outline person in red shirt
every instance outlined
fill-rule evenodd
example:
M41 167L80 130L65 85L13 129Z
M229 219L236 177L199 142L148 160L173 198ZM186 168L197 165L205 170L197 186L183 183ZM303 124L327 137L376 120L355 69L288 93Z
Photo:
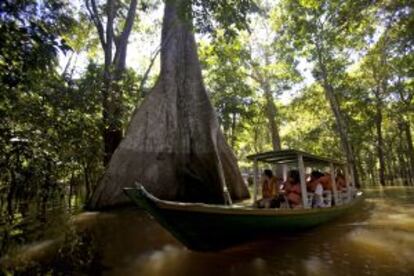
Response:
M285 184L284 191L285 189L285 197L289 203L290 207L295 208L300 206L302 202L301 193L300 179L299 172L296 170L291 170L289 173L288 178Z
M327 173L324 174L318 171L313 171L311 174L311 180L307 183L307 187L310 192L314 192L315 189L317 184L319 183L323 186L323 190L326 191L333 191L331 174Z
M346 182L345 177L341 172L339 172L336 177L336 183L338 191L342 192L347 190L347 186Z

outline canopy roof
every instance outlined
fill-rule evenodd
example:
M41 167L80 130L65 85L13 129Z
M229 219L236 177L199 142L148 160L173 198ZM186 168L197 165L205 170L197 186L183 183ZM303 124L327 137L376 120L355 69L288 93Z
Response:
M299 154L303 156L303 161L308 164L310 163L315 164L321 164L332 163L338 165L344 165L345 163L344 161L331 159L329 158L317 156L312 154L297 150L290 149L288 150L272 151L246 156L250 160L255 160L268 163L277 164L282 164L297 163L298 158Z

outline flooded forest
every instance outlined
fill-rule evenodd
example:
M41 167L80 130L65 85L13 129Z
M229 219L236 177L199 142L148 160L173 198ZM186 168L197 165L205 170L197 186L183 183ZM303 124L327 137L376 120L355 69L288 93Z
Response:
M330 0L77 0L45 0L11 1L0 1L0 275L224 275L414 275L414 239L414 2L405 0ZM154 197L170 202L227 205L256 200L258 173L272 165L258 167L246 157L261 153L278 152L291 149L307 153L342 162L352 173L352 186L364 195L364 201L352 211L319 227L262 237L224 250L209 252L191 251L177 239L177 234L128 198L121 189L143 184ZM299 162L300 181L303 185L311 170ZM331 164L334 204L339 203ZM343 173L350 182L347 168ZM276 177L283 174L275 169Z

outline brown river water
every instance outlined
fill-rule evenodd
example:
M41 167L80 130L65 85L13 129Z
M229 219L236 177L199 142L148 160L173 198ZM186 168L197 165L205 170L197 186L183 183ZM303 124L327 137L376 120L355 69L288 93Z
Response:
M72 215L60 207L48 212L46 218L22 221L16 226L2 226L0 234L2 248L0 260L0 273L10 274L109 275L296 275L414 275L414 188L398 187L381 188L365 189L366 199L361 208L330 223L305 232L292 234L278 234L270 240L259 240L218 252L203 253L187 250L156 222L143 211L135 208L104 212L82 212Z

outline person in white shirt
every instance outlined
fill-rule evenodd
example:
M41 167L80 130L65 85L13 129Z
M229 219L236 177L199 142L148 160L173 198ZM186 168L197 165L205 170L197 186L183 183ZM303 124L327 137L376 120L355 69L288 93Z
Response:
M323 199L323 187L321 183L317 183L314 193L312 206L314 207L312 208L321 208L325 207L325 205Z

